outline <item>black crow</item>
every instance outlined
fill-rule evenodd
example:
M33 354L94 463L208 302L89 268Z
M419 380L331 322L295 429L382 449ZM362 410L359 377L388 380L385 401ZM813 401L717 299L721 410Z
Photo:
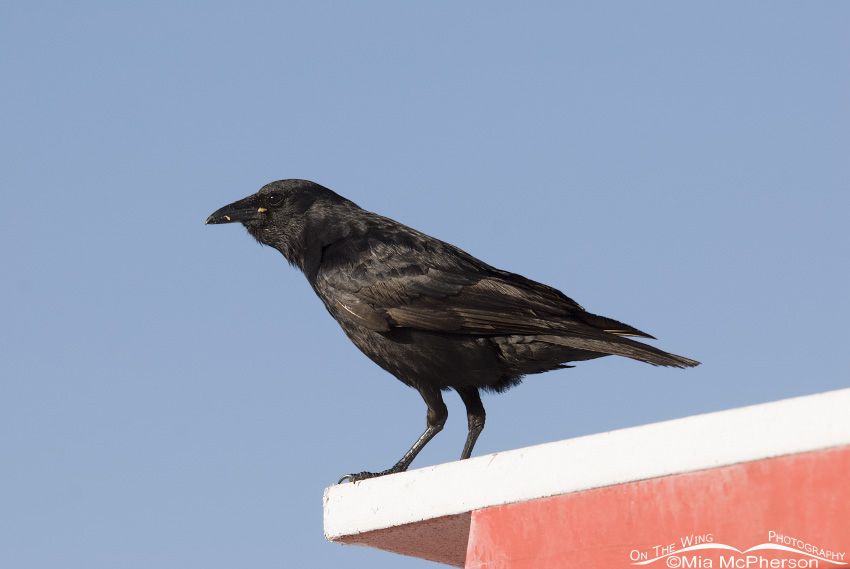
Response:
M699 365L696 361L668 353L626 337L654 338L628 325L590 313L560 291L517 274L496 269L452 245L361 208L327 188L306 180L282 180L265 185L259 192L215 211L205 222L209 224L241 222L258 241L279 250L290 263L301 270L322 302L352 342L375 363L420 393L427 406L427 428L412 447L393 467L383 471L345 475L341 480L353 481L405 471L424 446L444 427L448 413L440 392L454 388L466 405L469 431L460 459L469 458L486 418L479 391L501 392L520 383L524 375L568 367L564 364L616 354L655 365L683 368Z

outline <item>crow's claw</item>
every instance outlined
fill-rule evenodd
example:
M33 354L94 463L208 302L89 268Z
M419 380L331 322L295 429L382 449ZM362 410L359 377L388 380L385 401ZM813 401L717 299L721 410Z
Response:
M366 471L355 474L347 474L340 478L337 484L341 484L345 481L354 482L382 476L403 471L399 469L392 468L384 471L375 473Z

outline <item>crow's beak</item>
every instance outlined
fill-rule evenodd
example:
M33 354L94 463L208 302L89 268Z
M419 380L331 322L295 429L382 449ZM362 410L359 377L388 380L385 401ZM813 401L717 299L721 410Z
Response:
M244 222L259 219L261 215L267 211L265 208L249 205L240 201L223 207L216 211L207 218L205 224L219 224L237 222Z

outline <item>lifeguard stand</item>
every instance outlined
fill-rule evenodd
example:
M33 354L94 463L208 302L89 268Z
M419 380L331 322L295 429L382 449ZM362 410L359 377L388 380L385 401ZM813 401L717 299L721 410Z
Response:
M680 419L504 452L325 489L324 503L325 535L329 541L370 547L468 569L612 568L743 568L850 567L850 389L831 392Z

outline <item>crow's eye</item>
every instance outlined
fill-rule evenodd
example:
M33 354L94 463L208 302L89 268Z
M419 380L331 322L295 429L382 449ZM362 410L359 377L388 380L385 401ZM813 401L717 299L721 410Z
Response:
M268 196L267 201L270 206L275 206L279 204L283 201L283 196L279 193L273 193Z

